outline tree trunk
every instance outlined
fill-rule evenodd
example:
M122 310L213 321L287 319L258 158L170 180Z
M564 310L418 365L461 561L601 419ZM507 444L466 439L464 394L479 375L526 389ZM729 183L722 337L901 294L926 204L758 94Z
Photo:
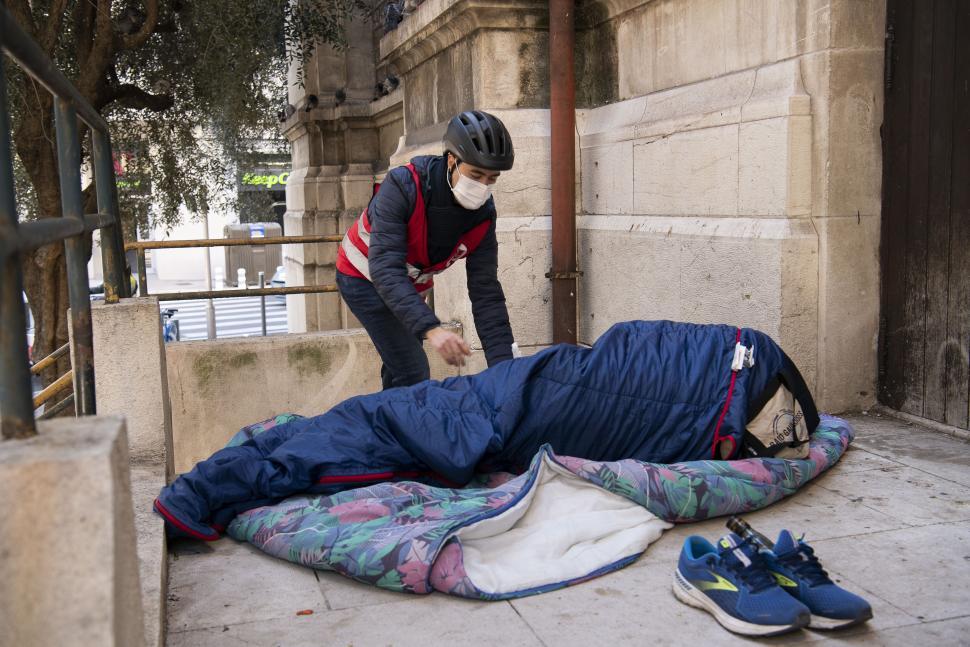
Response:
M41 359L68 342L68 324L66 315L69 304L63 242L59 241L22 255L25 292L35 321L34 358ZM45 89L37 88L35 111L26 116L14 136L17 152L29 177L37 198L40 218L61 217L60 192L52 114L52 99ZM45 387L70 370L70 358L66 356L40 374L41 382Z

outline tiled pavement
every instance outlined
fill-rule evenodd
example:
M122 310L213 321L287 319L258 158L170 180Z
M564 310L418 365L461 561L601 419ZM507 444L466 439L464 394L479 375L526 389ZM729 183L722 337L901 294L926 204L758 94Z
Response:
M670 577L682 540L694 532L713 538L723 531L723 519L679 526L665 533L640 560L623 570L568 589L508 602L475 602L441 595L413 596L377 590L331 573L311 571L267 556L249 546L226 539L210 544L185 543L174 547L170 560L167 644L171 647L239 645L417 646L458 645L536 646L655 645L725 645L750 642L725 632L707 614L679 603L670 592ZM770 643L817 642L876 645L970 645L970 443L889 418L873 415L851 417L858 438L839 464L798 494L745 518L771 536L784 526L805 533L833 577L872 602L875 616L867 625L835 633L805 631L759 642ZM299 610L313 610L311 615L295 615Z

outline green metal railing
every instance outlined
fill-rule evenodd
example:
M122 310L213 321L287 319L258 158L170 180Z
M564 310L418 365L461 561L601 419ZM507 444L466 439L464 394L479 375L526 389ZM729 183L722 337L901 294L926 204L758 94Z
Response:
M73 396L78 415L93 415L96 411L94 383L93 346L88 276L84 251L84 237L96 229L103 229L101 239L104 270L105 302L116 303L120 297L130 296L124 269L123 241L119 223L117 194L108 125L32 39L22 31L5 7L0 5L0 49L54 96L54 110L62 215L58 218L46 218L30 222L18 222L14 185L9 116L3 68L0 64L0 437L5 439L27 437L36 433L26 337L26 321L21 264L21 253L63 240L65 247L73 347L73 371L70 378L74 385L74 395L54 406L63 409ZM98 214L83 214L81 166L81 145L78 128L78 118L90 127ZM69 381L62 375L60 391Z

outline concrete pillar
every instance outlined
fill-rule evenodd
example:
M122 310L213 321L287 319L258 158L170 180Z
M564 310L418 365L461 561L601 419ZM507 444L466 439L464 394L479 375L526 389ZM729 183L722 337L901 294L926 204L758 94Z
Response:
M99 415L122 415L126 417L131 458L136 461L166 465L166 477L172 476L172 423L164 344L161 331L158 299L153 297L123 299L117 304L96 304L92 306L97 404Z
M127 439L124 420L118 417L90 417L39 422L39 436L25 440L7 441L0 445L0 580L0 646L62 645L139 646L144 644L143 617L131 493Z

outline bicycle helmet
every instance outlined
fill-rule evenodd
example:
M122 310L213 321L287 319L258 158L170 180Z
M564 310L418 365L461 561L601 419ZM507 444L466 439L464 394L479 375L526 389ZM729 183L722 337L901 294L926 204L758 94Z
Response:
M480 111L466 111L452 118L449 122L444 139L445 150L456 156L461 161L488 170L504 171L512 168L514 160L514 152L511 138L505 126L496 116Z

